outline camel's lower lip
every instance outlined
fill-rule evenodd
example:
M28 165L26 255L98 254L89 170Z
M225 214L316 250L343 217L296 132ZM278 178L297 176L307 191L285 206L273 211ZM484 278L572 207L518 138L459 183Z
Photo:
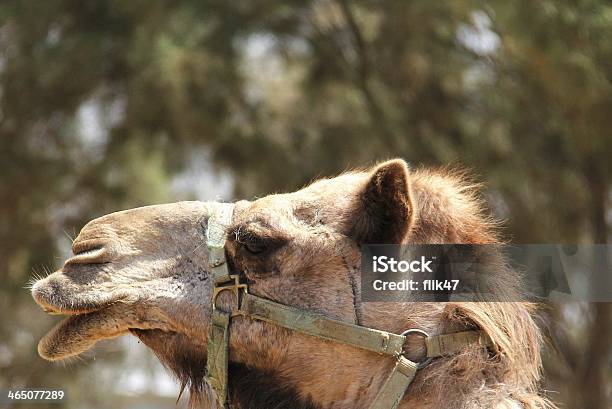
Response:
M90 348L96 342L89 337L85 336L80 336L78 333L79 328L83 326L79 324L85 319L88 314L74 315L65 319L60 322L41 338L38 345L38 354L45 359L53 361L63 359L80 354Z
M135 330L144 330L155 329L159 328L159 323L143 320L133 313L128 304L121 302L116 302L92 312L82 313L71 312L70 316L61 321L45 335L40 340L38 346L39 355L45 359L52 361L60 360L81 354L91 348L100 340L114 338Z
M128 327L126 323L122 322L123 314L120 313L112 306L95 311L86 313L73 313L68 317L61 321L44 336L40 341L38 345L38 351L41 357L52 361L64 359L73 356L78 355L94 346L96 342L102 339L114 338L128 331Z

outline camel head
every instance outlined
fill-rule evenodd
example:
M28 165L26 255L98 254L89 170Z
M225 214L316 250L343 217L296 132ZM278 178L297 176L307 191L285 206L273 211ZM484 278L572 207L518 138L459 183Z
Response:
M334 319L398 333L414 326L435 332L445 328L466 328L467 316L438 305L405 305L397 303L362 303L360 297L360 245L368 243L484 242L493 240L484 223L476 223L480 208L466 199L464 189L432 176L410 172L402 160L391 160L372 168L318 181L295 193L270 195L253 201L237 201L227 233L225 248L229 269L249 284L249 292L280 303L323 314ZM51 361L77 355L92 347L97 341L131 333L144 342L192 393L192 402L207 402L205 382L207 333L211 315L211 283L206 242L206 231L212 205L201 202L183 202L145 207L105 215L86 224L72 245L73 254L58 271L35 283L31 294L45 312L68 315L39 342L39 355ZM383 359L376 354L304 335L264 322L238 317L232 320L230 336L230 393L234 402L250 402L237 407L324 407L350 408L366 407L393 364L393 358ZM217 300L221 308L231 309L232 295L224 291ZM416 340L407 351L418 358L423 346ZM457 313L457 324L443 322ZM482 366L476 373L484 377ZM440 187L432 194L431 185Z

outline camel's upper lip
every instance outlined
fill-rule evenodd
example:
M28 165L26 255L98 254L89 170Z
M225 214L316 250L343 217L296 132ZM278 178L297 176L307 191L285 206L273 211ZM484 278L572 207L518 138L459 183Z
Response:
M118 292L110 293L106 293L103 299L89 300L81 294L76 294L68 299L59 299L52 294L45 286L41 286L35 285L32 290L32 294L35 301L46 313L54 315L77 315L95 312L106 308L112 304L125 298L127 296Z
M93 247L82 250L78 252L75 252L74 256L66 260L65 265L66 266L86 265L91 264L104 264L108 263L112 260L114 252L113 252L112 248L100 246L98 247Z

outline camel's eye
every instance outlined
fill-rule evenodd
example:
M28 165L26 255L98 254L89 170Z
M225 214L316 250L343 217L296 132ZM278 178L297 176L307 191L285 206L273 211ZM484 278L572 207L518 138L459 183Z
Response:
M243 244L245 248L249 253L257 255L263 253L267 250L267 246L264 241L257 237L252 236L245 239Z
M247 225L243 224L230 230L228 236L228 240L233 241L237 246L236 248L237 254L241 253L246 256L252 255L260 259L271 254L284 245L289 240L277 231L272 231L257 225Z
M267 241L255 234L244 229L236 229L233 233L236 242L240 244L248 253L255 255L260 255L268 250L269 247Z

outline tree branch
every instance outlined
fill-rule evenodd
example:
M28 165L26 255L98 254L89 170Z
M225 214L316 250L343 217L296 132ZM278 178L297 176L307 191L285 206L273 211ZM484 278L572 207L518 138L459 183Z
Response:
M389 148L393 150L398 149L398 139L389 125L389 121L371 89L370 84L372 75L370 59L368 49L366 42L350 8L347 0L339 0L338 2L352 37L357 58L356 77L356 83L364 98L373 121L378 126L382 133Z

